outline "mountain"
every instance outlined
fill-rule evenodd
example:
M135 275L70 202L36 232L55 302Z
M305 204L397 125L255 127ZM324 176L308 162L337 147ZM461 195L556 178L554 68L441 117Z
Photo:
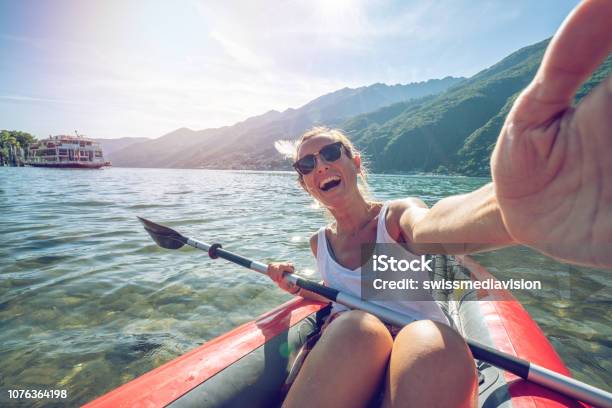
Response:
M544 41L517 51L491 67L480 72L460 84L445 92L416 105L410 105L393 115L380 121L378 111L347 121L342 127L351 133L353 140L367 155L372 163L373 171L395 172L402 171L432 171L455 168L457 163L457 152L471 134L482 127L503 108L509 97L521 90L530 82L538 67L548 42Z
M151 139L140 137L122 137L124 138L110 139L102 139L104 138L94 139L94 140L100 143L106 159L111 158L112 154L116 151L123 149L133 144L143 142Z
M184 149L187 150L193 146L201 142L202 138L208 137L208 132L202 133L186 128L180 128L159 138L151 140L150 139L129 145L114 152L109 157L112 161L114 166L125 167L171 167L162 165L164 159L175 151Z
M446 77L440 80L435 79L424 82L405 85L398 84L391 86L381 83L377 83L370 86L355 89L345 88L318 98L305 105L297 111L298 115L306 115L316 122L329 123L340 119L372 111L396 102L405 101L442 92L460 82L463 78Z
M355 144L364 151L374 171L383 172L450 172L468 175L490 175L489 160L497 138L513 102L523 88L531 81L539 66L549 41L545 41L520 49L491 67L480 72L445 92L423 100L397 104L347 120L341 127L350 133ZM583 97L612 71L612 54L577 92L576 101Z
M549 40L545 40L514 52L492 66L467 79L450 77L414 84L389 86L384 84L376 84L355 89L345 88L322 96L297 109L288 109L282 112L271 111L227 127L197 131L182 128L156 139L133 143L112 153L113 164L118 166L241 169L290 169L289 163L274 150L273 143L280 139L294 139L307 129L318 124L343 128L362 151L374 172L431 172L486 176L490 174L489 164L490 156L504 121L516 97L532 79L540 64ZM612 54L579 90L576 97L577 102L612 72Z
M400 85L375 84L354 89L346 88L321 96L297 109L288 109L282 112L273 110L227 127L195 131L184 127L156 139L138 142L114 151L110 157L115 166L136 167L169 167L190 168L195 167L218 168L266 169L289 168L289 164L277 154L273 147L274 141L281 139L293 139L312 126L318 124L334 126L353 116L373 111L382 107L399 102L424 97L444 91L460 83L465 79L448 77L441 79L434 79L424 82Z

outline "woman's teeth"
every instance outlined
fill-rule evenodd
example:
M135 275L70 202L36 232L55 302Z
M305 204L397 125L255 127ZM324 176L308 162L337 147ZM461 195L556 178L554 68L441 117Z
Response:
M319 185L320 189L324 191L327 191L335 187L340 184L341 180L341 178L337 176L330 176L321 181Z

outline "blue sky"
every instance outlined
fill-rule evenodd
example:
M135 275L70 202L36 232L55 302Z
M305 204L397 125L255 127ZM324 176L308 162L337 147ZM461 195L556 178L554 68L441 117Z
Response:
M390 84L406 83L448 76L470 76L496 62L513 51L551 36L578 1L574 0L476 1L459 0L411 1L312 0L306 1L204 1L124 0L74 1L0 0L0 129L25 130L39 137L54 134L79 132L95 138L140 137L158 137L179 127L198 129L228 125L272 109L281 110L302 105L320 95L345 87L357 87L379 82Z

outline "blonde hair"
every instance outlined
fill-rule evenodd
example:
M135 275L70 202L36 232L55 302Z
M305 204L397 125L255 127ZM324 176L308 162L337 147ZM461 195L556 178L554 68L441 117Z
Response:
M339 129L334 129L323 126L316 126L301 135L298 140L294 142L278 141L275 144L276 149L286 157L291 158L293 162L297 161L299 149L304 142L316 137L323 136L341 142L348 157L352 159L356 156L361 156L361 163L359 171L358 189L366 201L371 201L371 196L369 186L367 182L368 172L362 156L360 152L343 132ZM302 175L298 173L298 178L297 180L301 187L305 189Z

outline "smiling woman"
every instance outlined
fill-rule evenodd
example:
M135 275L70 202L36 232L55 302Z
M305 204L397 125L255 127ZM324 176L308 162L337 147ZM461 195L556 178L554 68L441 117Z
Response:
M339 130L325 127L315 127L303 134L297 142L293 143L285 141L277 141L275 144L276 149L282 154L294 160L293 168L298 172L298 184L312 195L307 186L304 181L304 177L311 173L317 166L319 160L323 160L324 163L331 163L340 159L344 154L350 159L356 160L358 170L357 173L356 185L361 195L367 198L370 198L369 188L367 182L367 176L368 172L366 166L361 157L361 154L347 136ZM332 139L337 141L322 147L319 151L304 155L298 161L298 147L302 145L307 141L322 135L327 135ZM323 180L320 180L319 187L321 192L330 193L344 182L339 174L331 174ZM315 199L317 195L313 195Z
M309 240L318 270L326 286L360 297L362 278L361 273L364 245L381 244L397 245L405 262L417 262L422 253L467 253L511 244L493 200L493 190L490 184L471 193L442 200L430 210L420 198L409 198L379 203L367 195L366 175L360 153L346 135L335 129L317 127L302 135L296 143L277 143L277 149L292 157L300 186L332 215L332 223L319 229ZM449 320L430 293L414 290L400 300L373 301L387 308L403 314L424 316L424 320L402 327L385 326L376 316L335 304L322 330L321 338L308 355L289 389L284 406L303 406L306 401L313 406L364 406L378 395L377 391L382 384L385 406L395 406L399 403L414 406L470 407L474 405L477 397L476 372L471 355L464 340L448 326ZM326 301L316 294L295 286L283 278L285 273L292 273L294 269L290 263L274 263L269 265L268 274L283 290L313 300ZM427 273L415 273L413 278L420 283L428 278ZM443 393L439 392L439 384L447 384Z

